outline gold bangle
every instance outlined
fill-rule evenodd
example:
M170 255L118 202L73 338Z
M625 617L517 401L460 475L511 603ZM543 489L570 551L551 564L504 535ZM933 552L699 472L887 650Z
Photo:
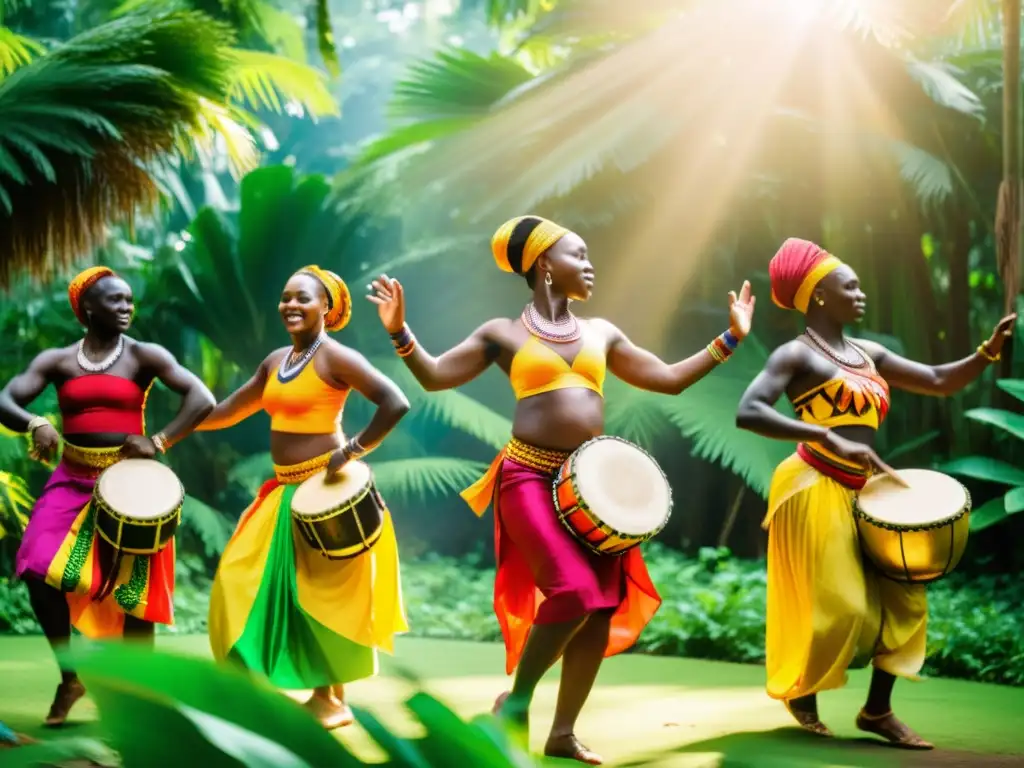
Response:
M990 353L984 342L977 347L977 353L981 355L990 362L998 362L1001 358L1001 353L994 356Z
M721 354L721 353L713 343L707 345L706 349L712 357L717 363L721 364L725 362L725 358Z
M42 416L35 416L29 420L26 430L26 433L32 436L37 429L43 426L49 426L50 424L49 420Z

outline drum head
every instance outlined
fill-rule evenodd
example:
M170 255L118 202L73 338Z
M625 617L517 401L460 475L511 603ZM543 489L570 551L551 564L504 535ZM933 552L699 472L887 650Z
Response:
M872 476L859 493L857 504L864 515L881 523L914 528L941 522L955 515L962 510L968 502L968 496L964 488L957 480L940 472L922 469L898 470L898 474L909 484L909 488L903 487L886 474L882 473Z
M371 482L372 473L368 464L360 461L350 461L331 480L327 480L327 470L321 470L300 484L292 497L292 511L300 516L321 514L358 495Z
M149 520L159 518L173 512L183 501L183 489L179 479L169 467L153 459L125 459L104 470L97 481L97 492L104 502L114 511L126 517L138 520Z
M624 534L639 536L659 529L667 520L671 510L671 492L669 484L654 459L637 447L625 441L614 438L599 438L580 448L574 462L577 486L584 501L605 524Z

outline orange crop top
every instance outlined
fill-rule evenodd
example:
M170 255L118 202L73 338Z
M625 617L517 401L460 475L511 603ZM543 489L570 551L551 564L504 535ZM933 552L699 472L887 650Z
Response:
M877 430L886 417L890 402L890 392L887 382L879 375L867 354L863 353L869 364L863 369L840 368L837 376L804 393L792 401L797 417L803 421L829 428L852 425L866 426Z
M544 344L538 337L531 335L514 356L509 370L509 379L517 400L560 389L577 387L592 390L603 396L603 386L606 370L606 357L599 334L585 333L581 347L570 365L553 349Z
M324 382L315 370L314 360L310 360L293 379L281 382L278 369L272 371L263 390L261 403L264 410L271 416L271 431L301 434L330 434L338 430L349 389L339 389Z

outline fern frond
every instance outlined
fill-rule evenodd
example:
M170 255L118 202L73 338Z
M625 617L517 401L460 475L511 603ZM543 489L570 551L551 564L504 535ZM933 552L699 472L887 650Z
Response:
M419 501L432 497L455 496L478 479L487 469L488 464L452 457L417 457L376 463L369 461L376 485L387 503L397 499L404 502Z
M335 116L339 114L339 108L327 86L326 77L314 68L300 62L275 54L251 50L233 49L230 54L232 60L230 94L233 100L244 103L253 109L265 109L279 113L285 110L282 101L299 103L312 119L325 116Z
M234 524L227 516L193 497L186 494L182 507L181 525L182 529L194 532L203 543L206 554L211 557L218 555L222 552L234 529Z
M229 472L227 478L231 482L236 483L242 487L248 495L255 497L261 485L273 476L273 461L269 452L263 452L246 457L234 465Z
M27 37L19 35L7 27L0 26L0 79L12 73L19 67L28 63L37 56L45 52L44 46L39 42Z

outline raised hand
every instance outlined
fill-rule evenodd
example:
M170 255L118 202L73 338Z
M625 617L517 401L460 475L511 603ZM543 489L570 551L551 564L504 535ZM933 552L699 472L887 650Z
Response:
M398 333L403 327L405 323L405 316L404 293L401 284L395 279L389 278L386 274L382 274L379 278L374 280L367 287L370 292L365 298L377 305L379 317L386 330L390 333Z
M1017 317L1016 312L1000 320L996 325L990 338L986 341L984 345L992 356L999 355L1006 340L1012 336L1014 328L1016 324Z
M730 320L730 332L740 341L750 333L755 305L756 297L752 295L749 281L744 281L738 297L733 290L728 293Z

